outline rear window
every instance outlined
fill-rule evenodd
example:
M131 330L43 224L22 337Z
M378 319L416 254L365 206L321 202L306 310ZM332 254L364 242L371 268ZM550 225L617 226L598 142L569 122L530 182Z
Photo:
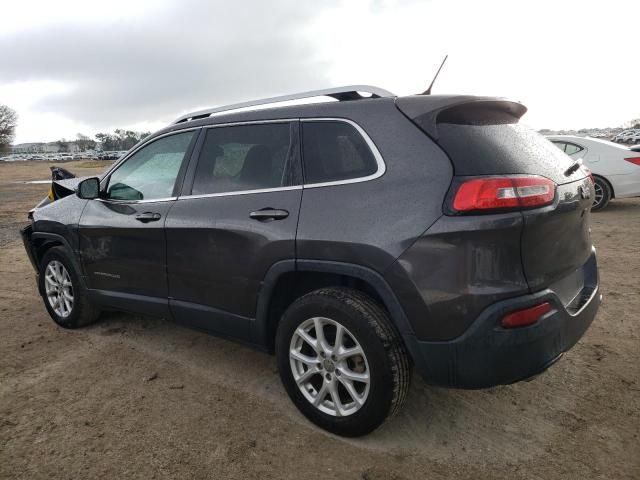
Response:
M377 163L370 149L361 134L351 125L345 122L337 121L306 121L302 123L303 141L303 161L305 184L311 184L353 179L374 174L377 170Z
M572 160L564 154L546 138L526 126L515 123L505 123L490 125L468 125L448 123L439 123L437 127L438 142L451 158L456 175L535 174L544 176L558 183L564 183L570 180L564 176L564 171L572 164Z

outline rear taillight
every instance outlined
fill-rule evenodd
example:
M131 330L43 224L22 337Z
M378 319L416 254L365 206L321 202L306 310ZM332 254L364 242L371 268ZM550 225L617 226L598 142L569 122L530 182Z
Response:
M583 165L582 164L581 168L585 174L589 177L592 183L595 184L595 180L592 172L589 168Z
M476 178L465 181L459 185L453 201L453 209L458 212L466 212L488 210L515 209L544 206L553 202L555 195L555 183L547 178L536 176L513 176L511 177L496 177Z
M625 160L636 165L640 166L640 157L632 157L628 158L625 158Z
M543 316L552 310L552 306L547 302L535 306L512 312L503 317L501 323L502 327L508 329L525 327L534 324Z

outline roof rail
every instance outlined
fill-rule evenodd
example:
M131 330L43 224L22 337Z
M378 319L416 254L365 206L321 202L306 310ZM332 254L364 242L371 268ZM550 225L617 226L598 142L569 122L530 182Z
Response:
M213 108L206 109L186 114L175 120L172 124L176 124L208 117L215 113L230 111L239 109L288 101L322 96L326 96L334 98L340 101L370 98L395 97L394 94L381 88L367 85L351 85L349 86L337 87L268 98L249 101ZM371 93L371 97L362 96L359 92Z

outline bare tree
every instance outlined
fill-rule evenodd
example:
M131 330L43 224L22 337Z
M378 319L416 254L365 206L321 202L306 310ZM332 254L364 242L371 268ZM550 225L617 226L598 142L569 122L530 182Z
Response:
M16 125L17 125L17 115L15 111L7 106L3 105L0 105L0 151L6 150L12 142L14 138Z
M107 133L97 133L95 136L100 143L103 150L107 151L114 150L128 150L140 141L150 135L150 132L138 132L120 129L116 129L113 134Z
M623 128L632 128L636 129L640 128L640 118L636 118L624 123L623 126Z
M76 142L80 150L84 152L84 151L95 148L96 144L96 142L89 137L80 133L78 133Z
M56 143L58 147L58 152L68 152L69 150L69 144L67 140L63 138L59 140Z

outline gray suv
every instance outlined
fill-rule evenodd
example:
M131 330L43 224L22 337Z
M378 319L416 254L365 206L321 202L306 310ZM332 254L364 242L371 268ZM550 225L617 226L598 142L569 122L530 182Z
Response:
M142 141L99 178L67 178L54 181L49 196L30 212L31 224L22 230L25 247L38 275L38 287L50 316L62 327L75 328L95 321L101 311L114 309L160 316L275 353L282 381L293 402L312 422L339 435L356 436L372 431L401 407L409 388L412 366L428 383L461 388L480 388L519 381L542 372L578 341L593 320L600 301L597 264L589 227L593 182L586 171L545 139L517 122L527 109L517 102L488 97L419 95L399 97L376 87L353 86L244 103L188 114ZM325 95L337 101L281 107L278 102Z

